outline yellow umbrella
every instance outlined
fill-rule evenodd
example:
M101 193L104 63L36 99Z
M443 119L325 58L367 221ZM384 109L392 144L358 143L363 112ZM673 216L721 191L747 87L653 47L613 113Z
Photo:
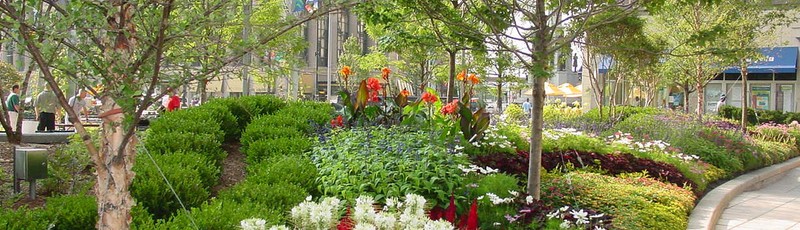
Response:
M547 82L545 82L545 92L546 96L560 96L564 95L564 92L563 92L556 87L556 86L551 83ZM526 91L523 93L526 95L532 95L532 89L530 89Z
M564 83L557 88L566 94L563 95L566 97L581 97L582 95L582 91L569 83Z

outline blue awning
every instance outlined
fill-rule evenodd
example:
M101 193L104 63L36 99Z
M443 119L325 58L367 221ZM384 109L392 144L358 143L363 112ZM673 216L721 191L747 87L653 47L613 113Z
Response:
M609 72L614 63L611 57L603 55L602 57L601 55L599 62L599 66L598 70L600 74L605 74Z
M754 62L747 67L748 73L760 74L785 73L797 73L798 53L798 47L777 47L773 48L761 48L761 53L766 57L765 60ZM724 73L729 74L740 74L740 67L732 67L725 70Z

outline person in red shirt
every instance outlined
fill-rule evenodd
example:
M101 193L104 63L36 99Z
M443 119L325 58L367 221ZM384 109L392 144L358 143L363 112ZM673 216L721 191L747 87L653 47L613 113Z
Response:
M181 106L181 99L177 95L173 89L170 89L169 91L172 96L170 96L167 108L167 111L173 111L178 110Z

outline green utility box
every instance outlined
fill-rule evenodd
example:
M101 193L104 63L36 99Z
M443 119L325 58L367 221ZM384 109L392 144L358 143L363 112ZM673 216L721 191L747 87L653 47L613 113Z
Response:
M26 180L44 179L47 175L47 158L48 154L46 149L24 148L17 148L15 152L14 165L14 172L17 179Z
M29 191L29 195L31 199L35 199L35 181L38 179L45 179L47 176L47 161L48 153L46 149L32 148L15 148L14 163L14 192L19 193L21 189L20 180L26 180L30 182Z

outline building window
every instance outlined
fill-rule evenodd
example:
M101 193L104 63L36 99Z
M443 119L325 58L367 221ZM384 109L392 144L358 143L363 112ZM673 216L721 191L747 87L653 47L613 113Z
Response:
M789 112L794 112L794 92L793 94L794 84L778 84L776 94L776 110L780 111Z
M362 54L363 55L367 54L369 50L368 49L368 35L366 31L365 25L363 23L359 22L358 24L357 22L357 33L358 43L361 44Z
M15 51L13 42L12 44L10 41L6 46L6 62L11 65L13 65Z
M317 66L322 67L327 67L327 63L328 57L327 58L328 29L328 25L329 17L325 16L327 17L322 17L318 19L317 24L317 58Z

